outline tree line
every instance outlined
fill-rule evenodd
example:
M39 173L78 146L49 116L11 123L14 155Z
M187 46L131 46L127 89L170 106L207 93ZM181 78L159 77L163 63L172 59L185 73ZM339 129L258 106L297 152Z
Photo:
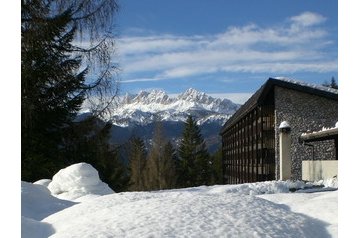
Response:
M156 190L189 187L204 185L209 185L222 183L221 158L219 151L213 155L209 155L203 138L196 122L190 115L186 120L181 140L177 149L175 149L171 142L165 137L161 123L159 121L155 128L152 141L149 149L146 149L144 141L138 137L132 137L129 142L129 173L130 179L129 186L129 190L134 191Z

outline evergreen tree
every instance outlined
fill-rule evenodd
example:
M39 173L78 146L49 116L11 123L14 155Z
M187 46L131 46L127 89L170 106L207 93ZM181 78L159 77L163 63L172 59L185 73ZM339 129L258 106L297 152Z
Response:
M212 182L214 184L223 184L223 179L222 162L222 150L220 147L215 153L211 155L211 159L213 167Z
M80 0L67 1L63 0L22 0L21 5L21 71L22 75L21 86L21 111L22 159L21 164L22 180L33 181L43 178L50 178L60 169L72 163L81 162L89 162L97 169L102 180L106 181L116 192L125 189L127 177L126 170L118 159L117 148L109 145L110 124L98 124L93 118L79 122L74 120L86 96L95 91L102 93L109 90L111 85L110 81L110 37L103 35L101 31L108 29L107 24L115 11L117 6L115 0L98 0L94 1ZM96 71L100 76L92 82L86 83L85 78L93 64L97 64ZM80 47L74 43L82 33L86 33L90 43L88 48ZM86 67L82 64L85 58Z
M203 185L207 185L210 183L211 173L211 167L209 155L206 148L206 145L201 135L200 130L195 120L191 116L190 115L186 121L183 133L183 137L179 147L179 152L178 152L180 160L179 161L178 182L179 186L184 187L196 186Z
M164 146L163 159L163 168L162 179L161 177L163 189L171 189L176 188L177 176L176 172L176 168L177 158L175 150L172 144L168 141L166 145Z
M130 190L133 191L141 191L145 190L145 180L144 182L145 177L144 177L146 162L146 153L145 146L143 140L137 137L134 137L130 139L129 161L130 167Z
M70 16L68 11L49 19L45 20L49 11L48 6L39 1L34 1L35 6L29 6L27 11L23 11L24 17L31 18L31 21L27 21L22 24L22 60L21 64L22 76L21 85L22 109L22 179L29 180L52 177L54 172L63 167L64 162L57 156L60 152L63 135L63 129L69 126L72 122L84 99L84 91L86 87L84 82L87 69L80 70L81 58L71 54L73 49L71 45L76 29L74 25L69 24Z
M336 89L338 89L338 84L336 82L335 78L333 77L332 76L331 81L332 82L328 83L325 81L323 84L323 86L330 87Z

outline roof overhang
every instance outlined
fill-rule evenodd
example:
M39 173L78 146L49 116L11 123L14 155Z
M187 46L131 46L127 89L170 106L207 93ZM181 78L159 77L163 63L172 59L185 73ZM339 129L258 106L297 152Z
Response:
M290 79L280 78L269 78L242 106L238 110L225 124L220 131L220 135L222 135L234 124L242 118L254 108L258 105L264 104L268 94L277 86L302 92L319 96L327 98L333 100L338 101L338 90L319 85L316 85L294 80Z
M301 141L306 142L322 141L327 140L334 139L338 139L338 128L336 127L337 128L328 129L323 131L313 132L301 135L300 138Z

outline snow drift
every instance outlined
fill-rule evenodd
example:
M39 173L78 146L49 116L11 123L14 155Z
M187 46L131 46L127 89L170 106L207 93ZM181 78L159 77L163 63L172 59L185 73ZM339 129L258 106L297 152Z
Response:
M21 227L22 237L36 238L47 237L54 232L52 226L46 223L40 221L44 218L50 215L58 212L75 204L74 202L59 199L51 195L50 191L46 187L42 185L25 182L21 182Z
M207 193L205 189L196 191L190 190L151 192L137 192L108 195L82 203L47 217L43 221L51 224L57 232L50 237L173 237L307 237L329 237L325 222L300 214L292 212L289 207L277 204L255 196L245 195L238 193Z
M25 182L21 182L21 200L25 202L21 202L21 211L23 216L37 220L41 220L49 215L57 212L75 204L74 202L63 200L57 198L52 196L49 190L45 186Z
M319 238L330 237L337 237L338 222L337 217L337 191L313 193L304 193L305 189L314 185L338 186L337 179L327 182L323 181L313 184L308 184L301 181L273 181L234 185L226 185L204 186L181 189L146 192L127 192L114 194L105 183L100 180L97 171L89 164L82 163L73 165L58 172L51 181L47 180L40 180L34 184L22 182L22 238L67 237L197 237L315 237ZM297 189L303 192L289 192ZM59 199L59 197L65 198L73 201Z
M88 196L93 197L114 193L113 189L110 189L108 185L100 180L97 170L93 168L90 164L84 163L78 163L61 170L56 174L53 177L52 181L48 184L48 188L54 196L64 199L69 200L76 201L81 199L88 198Z

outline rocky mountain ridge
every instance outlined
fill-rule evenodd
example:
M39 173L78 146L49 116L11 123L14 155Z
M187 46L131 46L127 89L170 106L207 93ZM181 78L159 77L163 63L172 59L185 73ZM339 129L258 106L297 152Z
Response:
M137 125L146 125L158 121L165 121L184 122L189 115L191 115L197 120L199 125L214 121L222 125L226 122L226 121L240 106L227 99L214 98L204 93L191 88L175 97L171 97L163 91L159 90L154 90L150 92L142 91L135 95L127 94L119 98L118 103L114 109L103 118L107 121L111 120L115 126L125 127Z

